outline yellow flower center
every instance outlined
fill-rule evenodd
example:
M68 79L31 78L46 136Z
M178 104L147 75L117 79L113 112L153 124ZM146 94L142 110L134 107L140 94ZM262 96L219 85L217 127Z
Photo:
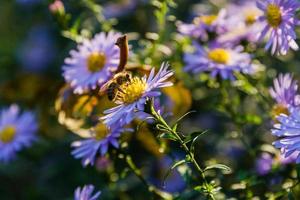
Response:
M228 63L229 59L230 59L230 55L228 51L222 48L218 48L211 50L208 54L208 58L217 63L224 64Z
M94 52L90 54L87 59L87 67L90 72L96 72L100 70L104 67L106 60L105 54L102 52Z
M247 14L246 14L245 18L245 22L247 25L251 25L255 23L257 16L255 14L249 13Z
M110 133L107 128L103 123L98 123L94 129L95 137L95 139L100 141L101 140L102 140L107 137Z
M270 4L267 6L266 13L266 18L268 22L269 25L275 28L279 26L282 20L281 12L279 7L275 4Z
M4 143L8 143L12 141L14 139L16 132L16 128L13 126L6 126L5 128L0 131L0 141Z
M121 103L128 104L132 103L140 98L143 94L145 90L147 85L146 82L142 79L138 77L133 77L132 79L119 87L117 93L116 92L116 97L114 101L117 103Z
M272 109L271 113L274 120L277 121L276 118L278 116L281 114L284 114L289 115L289 112L286 106L281 104L276 104Z
M196 24L198 24L203 23L207 25L211 25L217 18L217 15L203 15L205 16L200 16L195 19L194 22Z

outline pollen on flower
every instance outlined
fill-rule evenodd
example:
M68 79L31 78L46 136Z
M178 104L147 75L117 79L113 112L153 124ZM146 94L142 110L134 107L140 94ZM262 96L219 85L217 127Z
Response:
M217 63L224 64L228 63L228 62L230 59L230 55L228 51L222 48L217 48L215 49L214 49L209 52L208 53L208 58Z
M6 126L5 128L0 131L0 138L1 142L5 143L9 143L10 142L14 139L16 132L16 128L13 126Z
M110 133L106 126L102 123L98 123L94 129L95 139L100 141L101 140L102 140L107 137Z
M276 104L273 108L271 113L273 118L276 120L276 117L280 115L280 114L284 114L289 115L289 113L288 108L284 105L280 104Z
M195 19L194 22L196 24L198 24L203 23L207 25L211 25L217 18L217 15L203 15L205 16L201 16Z
M105 54L102 52L94 52L90 54L87 59L87 67L90 72L96 72L100 70L104 67L106 60Z
M145 80L142 79L138 77L135 77L126 83L120 86L118 92L117 90L115 102L118 103L128 104L132 103L140 98L143 94L145 90L147 85L145 81Z
M281 12L279 6L275 4L270 4L267 6L266 13L266 18L269 25L275 28L279 26L282 20Z

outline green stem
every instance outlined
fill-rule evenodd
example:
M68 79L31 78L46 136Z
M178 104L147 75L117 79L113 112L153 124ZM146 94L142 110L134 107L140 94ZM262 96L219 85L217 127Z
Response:
M168 200L172 200L173 199L172 195L166 192L160 190L151 184L147 182L145 178L143 176L140 169L138 168L137 167L133 161L130 155L126 155L125 159L127 164L131 170L141 181L147 188L149 192L154 194L162 199Z
M157 113L152 104L151 107L151 113L158 123L159 123L165 127L167 131L175 136L180 143L184 150L187 154L189 156L190 160L193 164L199 173L203 181L205 189L209 189L209 185L207 181L205 176L204 171L200 166L196 160L193 153L190 151L186 144L182 139L179 134L170 127L160 114ZM212 199L214 199L213 195L209 193L209 197Z

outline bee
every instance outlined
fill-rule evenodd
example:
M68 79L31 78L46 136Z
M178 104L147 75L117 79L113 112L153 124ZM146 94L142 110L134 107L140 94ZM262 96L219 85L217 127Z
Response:
M109 100L112 101L114 100L116 96L116 92L117 92L120 86L130 81L132 77L131 73L126 71L122 71L114 75L113 78L103 85L100 89L100 93L106 92Z

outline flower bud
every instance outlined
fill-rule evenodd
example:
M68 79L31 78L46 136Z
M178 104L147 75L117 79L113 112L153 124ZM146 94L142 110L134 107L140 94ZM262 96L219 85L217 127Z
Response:
M51 4L49 5L49 9L52 14L63 15L65 12L65 10L63 2L60 0L56 0Z

